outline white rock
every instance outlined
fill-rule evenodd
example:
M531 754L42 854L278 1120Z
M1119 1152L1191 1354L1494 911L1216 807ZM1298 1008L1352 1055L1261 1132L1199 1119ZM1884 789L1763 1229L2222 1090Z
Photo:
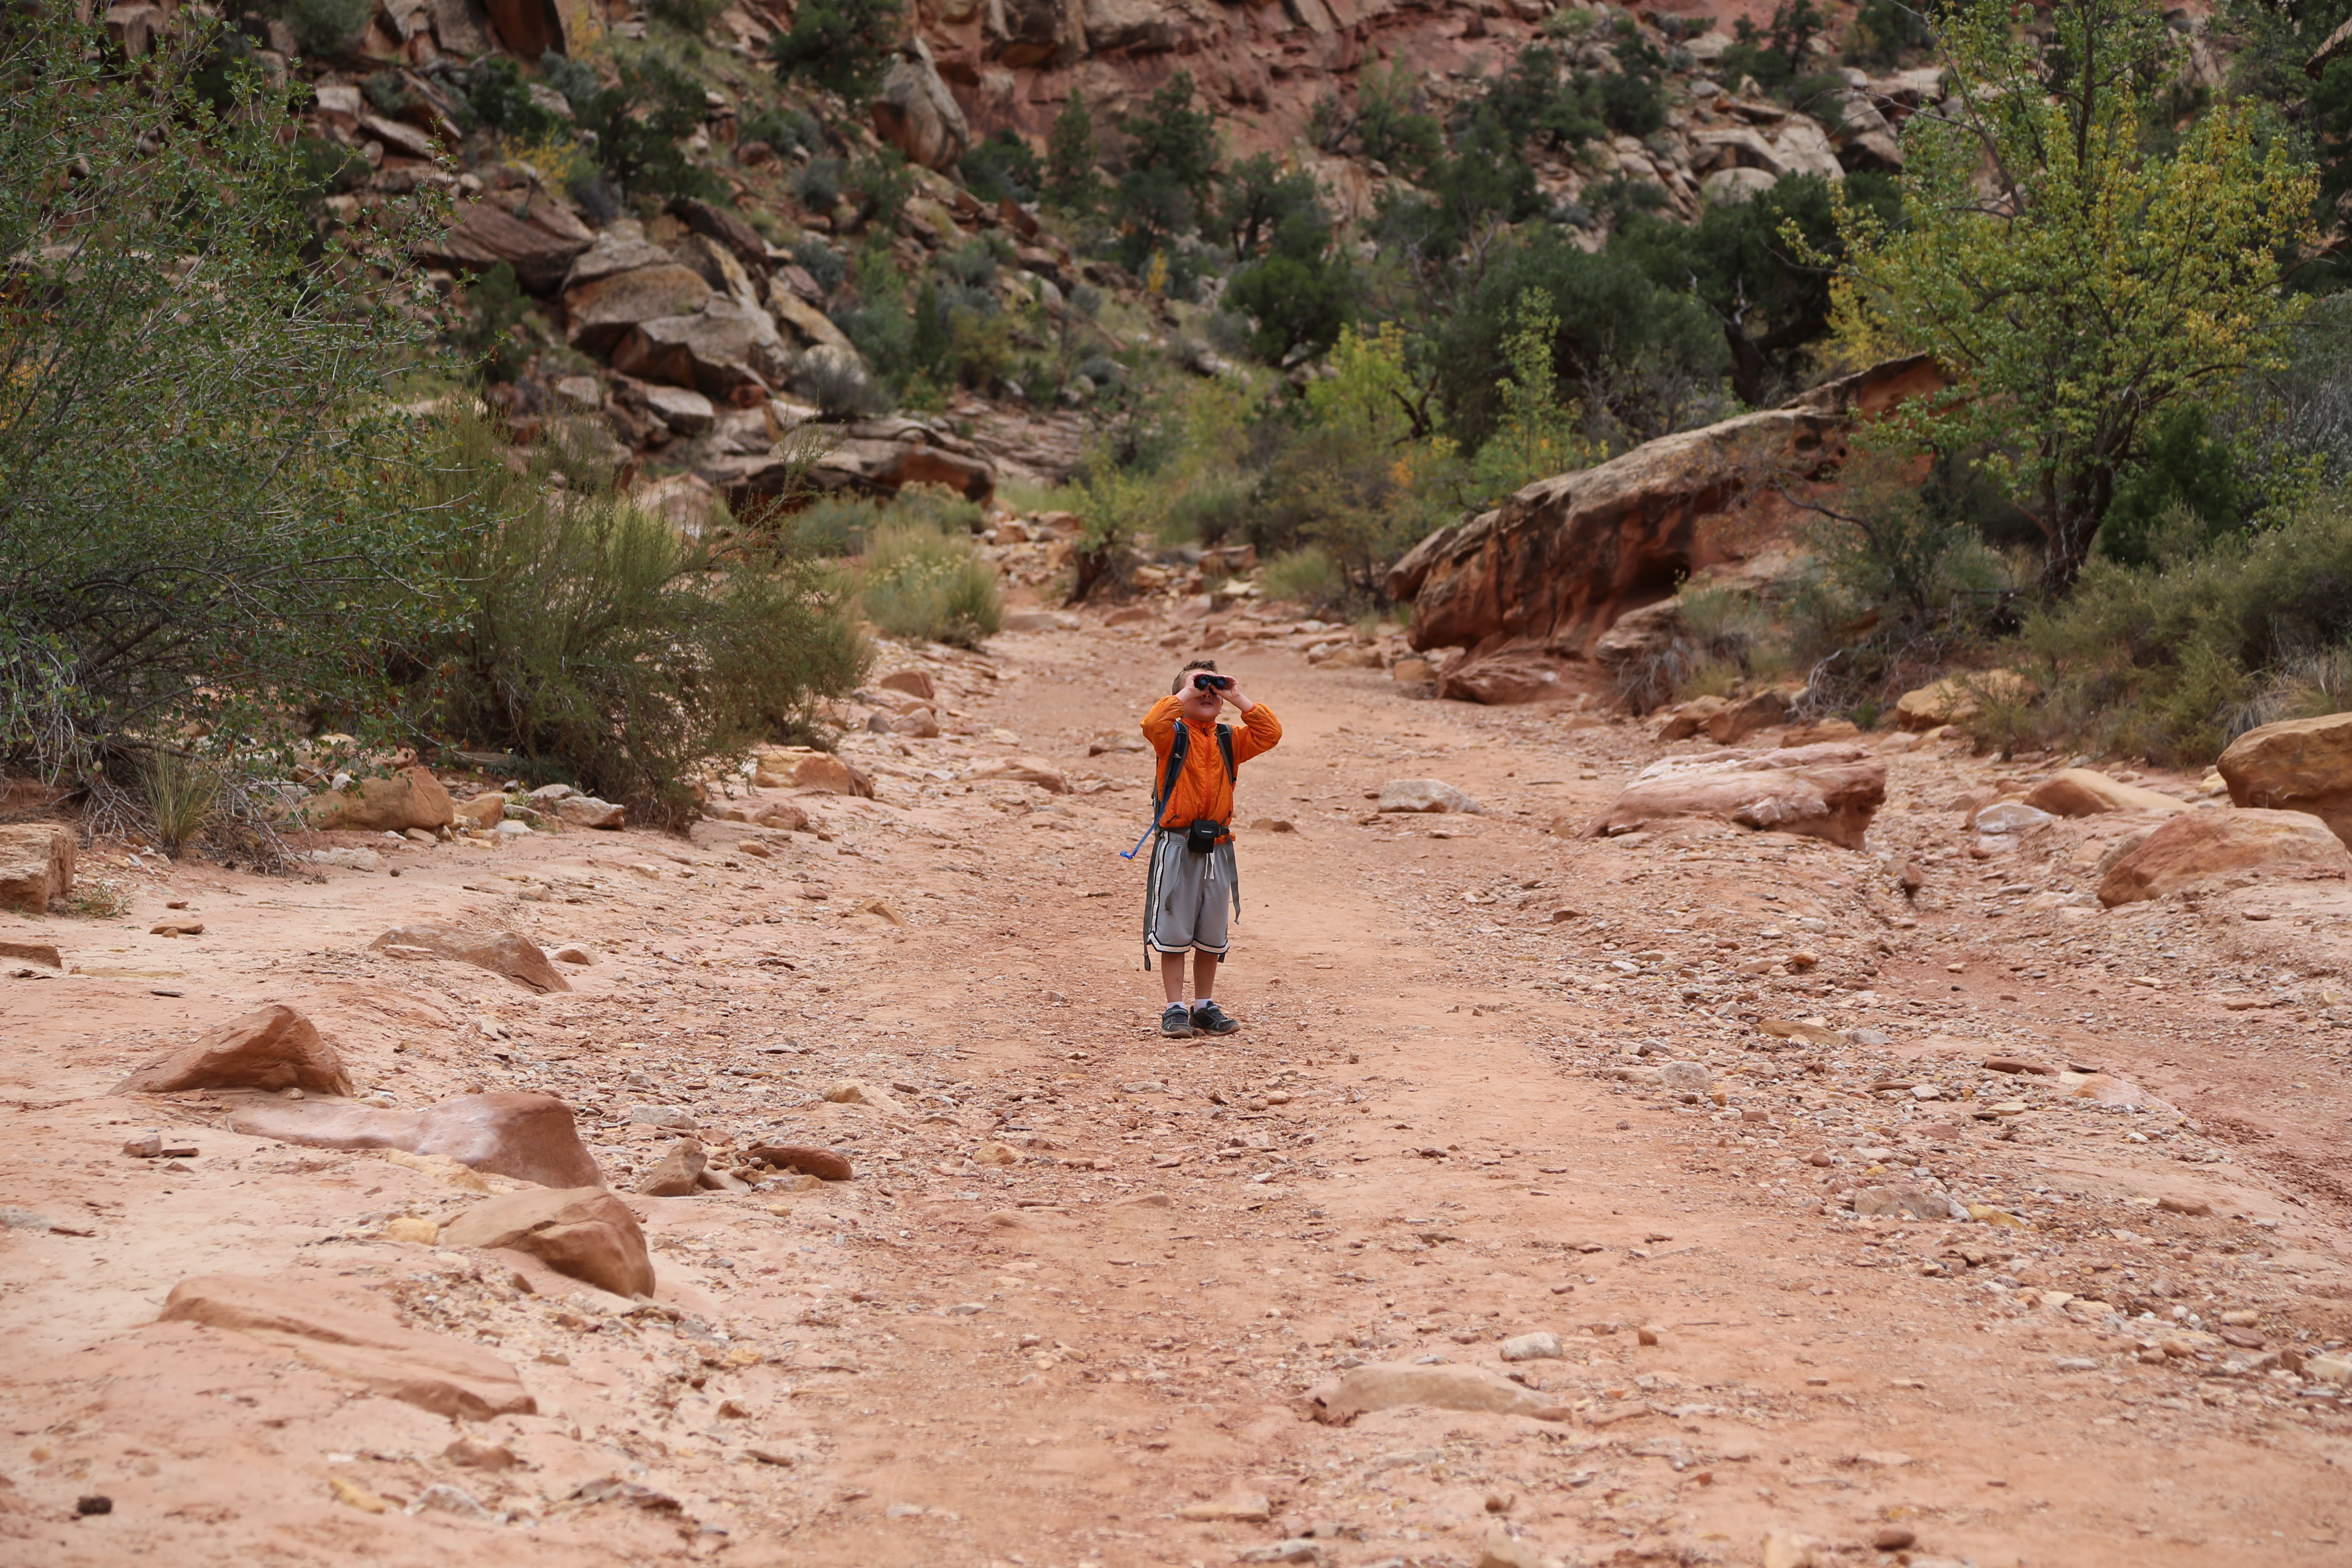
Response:
M2017 802L2003 802L1985 808L1977 814L1973 826L1980 835L2012 835L2031 830L2058 820L2053 815Z
M384 862L382 856L372 850L338 847L309 851L308 858L311 863L368 872L379 871L383 868Z
M1556 1335L1547 1331L1535 1331L1508 1338L1499 1347L1500 1357L1507 1363L1541 1359L1559 1359L1562 1354L1560 1343Z
M1427 779L1389 780L1381 786L1376 810L1381 813L1446 813L1480 814L1483 808L1463 791L1441 781Z

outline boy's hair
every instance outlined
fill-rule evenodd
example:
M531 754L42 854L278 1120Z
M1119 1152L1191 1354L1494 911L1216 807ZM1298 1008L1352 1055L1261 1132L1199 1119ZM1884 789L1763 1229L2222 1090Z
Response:
M1171 695L1181 694L1186 682L1186 678L1195 671L1216 672L1216 663L1210 659L1195 659L1186 664L1178 673L1171 685Z

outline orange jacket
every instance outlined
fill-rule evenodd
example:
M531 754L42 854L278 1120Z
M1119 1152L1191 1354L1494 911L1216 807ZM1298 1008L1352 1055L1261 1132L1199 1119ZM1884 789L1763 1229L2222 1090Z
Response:
M1188 724L1192 731L1181 772L1160 819L1161 825L1181 826L1199 817L1230 823L1234 795L1212 725ZM1141 720L1141 731L1155 751L1155 763L1150 786L1156 789L1164 773L1178 724L1190 722L1181 718L1179 699L1172 694L1160 699ZM1263 702L1256 703L1234 727L1233 737L1235 766L1276 746L1283 733L1278 721Z

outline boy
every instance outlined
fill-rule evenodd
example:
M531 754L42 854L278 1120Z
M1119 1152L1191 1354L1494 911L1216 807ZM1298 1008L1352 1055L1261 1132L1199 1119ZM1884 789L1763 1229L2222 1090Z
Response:
M1217 674L1213 660L1194 660L1179 672L1170 696L1158 700L1140 722L1157 757L1153 786L1157 813L1147 887L1146 952L1161 953L1166 1007L1160 1021L1163 1036L1228 1035L1240 1027L1213 1000L1214 973L1229 949L1228 921L1239 908L1238 881L1231 828L1237 765L1275 747L1282 729L1270 710L1244 694L1234 679ZM1183 1000L1183 953L1193 953L1194 997L1189 1010ZM1217 721L1228 704L1242 717L1239 728Z

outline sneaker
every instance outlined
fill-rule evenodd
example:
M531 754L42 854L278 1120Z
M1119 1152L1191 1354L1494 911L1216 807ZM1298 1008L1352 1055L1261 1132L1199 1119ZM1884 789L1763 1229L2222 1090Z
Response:
M1223 1012L1213 1001L1196 1005L1190 1016L1191 1030L1195 1033L1213 1035L1225 1035L1237 1031L1242 1026Z
M1162 1035L1171 1037L1189 1037L1195 1033L1193 1018L1181 1003L1171 1003L1161 1016L1160 1026Z

